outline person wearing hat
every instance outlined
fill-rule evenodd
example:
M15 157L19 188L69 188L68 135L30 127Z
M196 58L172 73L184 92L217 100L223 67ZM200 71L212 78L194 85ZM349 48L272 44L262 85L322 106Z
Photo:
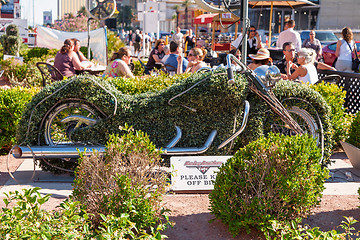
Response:
M272 60L270 56L270 52L266 49L264 48L260 48L257 52L256 54L249 54L249 57L254 61L247 66L251 69L254 70L258 67L264 65L268 65L270 61L271 63L272 61Z

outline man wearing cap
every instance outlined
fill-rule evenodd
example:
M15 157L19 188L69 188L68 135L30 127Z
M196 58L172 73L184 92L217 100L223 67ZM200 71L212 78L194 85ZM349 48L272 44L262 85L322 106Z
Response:
M270 61L271 63L272 61L272 60L270 56L270 52L266 49L264 48L260 48L257 52L256 54L249 54L249 57L254 61L247 66L251 69L254 70L258 67L264 65L268 65Z

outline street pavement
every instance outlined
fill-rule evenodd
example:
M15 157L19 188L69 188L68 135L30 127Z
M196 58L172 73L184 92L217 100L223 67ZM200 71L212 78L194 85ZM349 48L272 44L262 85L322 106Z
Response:
M15 173L13 174L17 182L12 179L8 180L4 186L0 190L0 197L5 197L4 192L19 190L24 188L41 187L40 194L50 194L56 198L67 198L72 192L72 185L74 178L68 174L60 175L54 175L48 172L44 172L40 168L36 167L34 177L32 178L34 167L32 159L25 159ZM323 193L325 195L358 195L357 191L360 187L360 169L353 168L346 156L345 153L336 153L331 157L336 162L329 166L331 178L329 178L325 184L326 188Z

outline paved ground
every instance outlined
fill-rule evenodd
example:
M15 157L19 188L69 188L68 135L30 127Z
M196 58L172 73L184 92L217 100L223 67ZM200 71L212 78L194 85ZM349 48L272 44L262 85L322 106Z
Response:
M358 221L360 214L360 207L359 195L357 192L360 187L360 169L353 168L344 153L336 153L331 157L336 161L330 167L333 177L327 181L323 197L320 205L315 208L312 215L303 221L304 224L308 224L312 227L320 227L320 229L326 231L334 229L341 231L338 227L340 223L344 220L343 216L354 216ZM165 207L171 210L170 220L176 223L173 228L166 230L165 234L172 240L182 239L215 240L231 239L240 240L263 239L263 237L259 237L258 232L254 231L249 235L243 232L234 238L228 232L227 226L217 220L211 223L208 221L214 218L209 209L209 199L207 194L169 194L164 197ZM10 179L3 185L0 180L0 208L4 205L1 199L4 198L4 192L19 190L23 188L38 187L43 188L39 191L44 194L52 194L53 197L42 207L45 209L55 209L58 204L68 197L72 191L72 187L73 177L66 175L56 176L42 171L36 168L35 175L32 181L29 181L33 173L33 164L31 159L25 159L16 171L14 175L21 184L17 184L14 180ZM4 170L4 156L0 156L0 173L3 176L7 174ZM14 159L9 159L19 163L14 165L14 169L22 162ZM360 223L353 225L358 230L360 230Z
M17 190L24 188L38 187L42 188L41 193L46 194L51 194L57 198L66 198L72 193L72 183L74 178L68 175L55 175L42 171L37 166L35 169L35 174L33 180L29 181L33 174L34 167L32 159L25 159L13 175L19 183L18 185L13 179L9 179L1 189L0 185L0 197L4 197L3 193L5 192ZM332 156L335 161L330 167L332 178L328 180L326 184L325 183L326 188L323 194L326 195L358 195L357 191L360 187L360 169L353 168L344 153L337 153Z

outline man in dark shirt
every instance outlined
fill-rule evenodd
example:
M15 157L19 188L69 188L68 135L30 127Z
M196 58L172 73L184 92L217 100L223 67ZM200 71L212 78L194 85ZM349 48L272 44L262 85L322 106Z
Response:
M283 50L284 58L277 63L276 64L282 74L287 74L286 72L286 68L288 64L292 64L296 62L297 62L296 57L295 45L291 42L287 42L283 44ZM291 73L294 72L295 68L291 68Z

